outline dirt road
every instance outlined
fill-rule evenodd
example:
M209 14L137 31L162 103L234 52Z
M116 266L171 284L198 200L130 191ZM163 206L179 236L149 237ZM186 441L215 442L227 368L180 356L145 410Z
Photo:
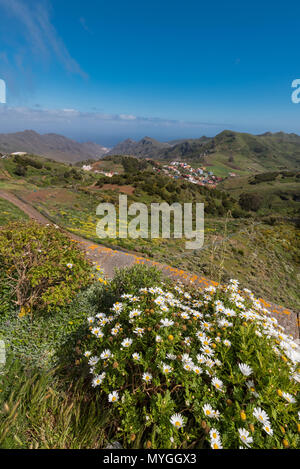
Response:
M161 270L165 275L171 278L178 279L184 283L193 285L201 289L211 285L217 285L217 283L204 277L199 276L167 265L161 264L150 259L132 253L119 250L113 250L102 245L93 243L90 241L65 231L79 246L86 254L89 259L102 267L107 278L113 277L115 269L136 264L145 264L155 266ZM260 298L260 300L264 307L269 310L272 314L285 329L297 339L300 337L299 319L299 315L281 306L275 305ZM53 223L33 207L19 198L9 191L0 190L0 197L10 202L16 206L31 218L42 224Z

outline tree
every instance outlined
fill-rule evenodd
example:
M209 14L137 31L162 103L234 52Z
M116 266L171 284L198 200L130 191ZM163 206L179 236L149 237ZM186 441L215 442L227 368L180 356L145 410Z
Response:
M14 171L15 175L24 177L26 174L26 167L21 165L18 165L15 169Z
M255 212L261 207L262 203L262 197L257 194L253 193L242 193L239 198L239 205L240 205L242 209L249 211L255 211Z

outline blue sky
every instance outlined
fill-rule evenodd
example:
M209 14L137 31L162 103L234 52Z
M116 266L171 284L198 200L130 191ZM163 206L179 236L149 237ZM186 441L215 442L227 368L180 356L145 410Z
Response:
M7 103L0 105L0 132L11 132L30 128L42 133L51 132L61 133L81 141L92 140L109 146L127 137L137 139L147 135L163 140L215 134L226 128L256 133L281 130L300 133L300 104L291 103L292 81L300 77L300 51L299 46L300 2L283 2L255 1L247 2L224 1L206 2L195 0L108 1L98 0L0 0L0 78L7 82Z

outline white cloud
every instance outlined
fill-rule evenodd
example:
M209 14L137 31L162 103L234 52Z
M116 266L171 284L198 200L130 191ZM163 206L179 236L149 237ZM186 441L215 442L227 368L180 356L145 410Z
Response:
M26 45L26 50L35 56L42 60L49 59L52 55L57 59L68 72L81 75L83 77L87 76L76 61L70 54L67 48L51 22L48 6L44 0L40 0L31 4L22 0L0 0L0 9L4 11L19 23L16 27L17 34L22 34L24 42L15 52L13 60L19 63L19 68L22 64L24 55L24 45ZM9 35L13 36L14 30L12 27Z
M223 124L218 124L202 122L189 122L181 120L172 120L154 117L149 117L135 116L128 114L112 114L96 112L83 112L72 108L56 109L43 109L39 107L32 108L19 106L19 107L0 106L0 123L2 126L9 122L12 126L14 122L23 121L28 121L27 129L31 122L38 121L41 125L50 121L56 122L58 124L64 121L80 122L87 126L87 122L98 124L105 122L114 123L127 126L138 126L146 125L150 127L156 126L163 127L163 126L180 128L191 127L199 128L204 127L217 127Z
M132 116L136 118L124 118L124 116L131 116L131 114L113 114L97 112L84 112L74 109L43 109L39 107L30 108L26 107L10 107L6 105L0 105L0 133L7 133L31 129L41 133L56 133L65 135L76 140L85 140L95 141L104 145L110 146L126 138L140 139L146 135L150 135L160 140L168 140L180 138L195 138L204 135L213 135L226 128L232 128L232 126L219 124L200 122L191 122L165 119L154 117Z
M132 115L122 114L120 114L120 118L124 120L136 120L136 116Z

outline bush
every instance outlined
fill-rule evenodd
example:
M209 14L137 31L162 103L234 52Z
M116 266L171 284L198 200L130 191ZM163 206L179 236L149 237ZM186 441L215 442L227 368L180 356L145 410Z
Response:
M258 194L250 193L242 193L239 198L239 203L242 209L246 210L247 211L256 211L261 207L262 203L262 198Z
M43 168L43 164L39 161L29 157L20 155L16 155L14 158L14 162L26 168L29 166L33 167L37 169L41 169Z
M93 387L104 393L113 410L118 427L117 437L128 447L179 448L282 448L286 447L299 448L299 417L297 413L296 392L299 379L299 350L289 335L285 335L282 329L247 289L242 296L238 293L238 282L232 280L227 287L210 287L202 294L196 291L188 291L179 286L168 290L164 286L141 288L137 294L126 293L109 309L88 318L87 334L82 344L85 351L82 361L89 365Z
M19 165L15 168L14 173L14 174L18 176L23 177L26 175L26 171L27 171L25 166Z
M114 278L107 284L102 283L102 288L92 288L90 295L90 303L92 307L97 307L99 313L104 308L109 308L125 293L137 294L140 288L155 286L160 284L162 280L162 275L160 271L153 267L142 265L135 265L132 267L127 267L120 269L116 269Z
M68 304L79 289L86 286L90 280L88 273L90 268L83 254L77 247L63 232L51 225L42 226L35 222L30 221L25 223L18 222L10 224L0 230L0 277L8 289L6 293L6 299L19 307L22 315L42 310L52 312Z

